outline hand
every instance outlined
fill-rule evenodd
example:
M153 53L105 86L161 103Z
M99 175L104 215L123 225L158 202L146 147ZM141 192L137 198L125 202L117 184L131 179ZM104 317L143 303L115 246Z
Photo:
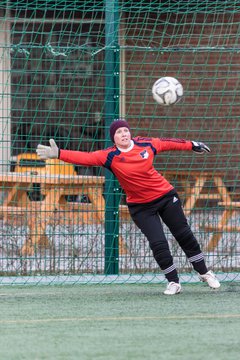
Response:
M205 152L209 152L211 151L209 147L203 143L201 142L192 141L192 150L197 153L201 153L201 154Z
M46 146L39 144L37 147L36 152L40 159L45 160L50 158L51 159L57 159L59 156L59 149L54 140L55 139L51 139L49 140L50 146Z

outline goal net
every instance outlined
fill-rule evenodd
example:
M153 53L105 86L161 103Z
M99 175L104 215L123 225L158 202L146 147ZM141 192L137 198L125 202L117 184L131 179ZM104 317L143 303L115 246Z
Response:
M0 262L2 283L35 281L35 275L41 275L39 282L57 278L59 282L136 281L160 281L165 280L152 255L147 240L130 219L124 194L114 179L103 168L68 165L57 161L39 161L35 151L39 143L47 145L50 138L54 138L60 148L85 151L93 151L111 145L108 130L110 121L124 117L130 124L133 136L169 138L181 138L204 142L212 149L210 154L199 156L191 152L166 152L156 157L155 166L176 188L181 197L189 223L206 255L206 263L225 280L239 280L240 256L240 202L239 161L240 150L239 133L240 100L239 93L239 62L240 6L238 1L130 1L27 1L3 1L0 5L0 30L1 142L0 149L1 171L1 199ZM153 83L162 76L173 76L183 84L184 95L180 102L172 106L161 106L153 99L151 91ZM168 229L164 228L176 264L185 281L196 281L196 277L184 254Z

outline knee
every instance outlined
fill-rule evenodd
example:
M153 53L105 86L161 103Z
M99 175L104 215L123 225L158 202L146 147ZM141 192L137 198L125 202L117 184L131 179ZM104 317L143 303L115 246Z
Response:
M158 262L163 260L164 259L169 257L170 251L169 247L167 242L163 244L162 244L158 242L150 244L150 247L153 253L154 258L158 261Z

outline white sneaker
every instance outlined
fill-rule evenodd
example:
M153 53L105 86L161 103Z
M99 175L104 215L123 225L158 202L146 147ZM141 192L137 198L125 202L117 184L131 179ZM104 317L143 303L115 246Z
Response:
M164 294L167 295L173 295L177 294L181 292L181 285L179 283L171 282L167 285L166 291L165 289Z
M212 289L217 289L221 286L219 281L217 279L214 273L211 270L206 273L207 274L201 275L199 273L199 277L201 281L206 282L208 283L209 287L214 288Z

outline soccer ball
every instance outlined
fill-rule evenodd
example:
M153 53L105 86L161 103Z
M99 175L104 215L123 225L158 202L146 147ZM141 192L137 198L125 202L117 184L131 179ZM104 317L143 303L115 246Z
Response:
M183 87L180 82L176 79L172 77L163 77L159 79L153 84L152 90L152 94L154 99L158 104L163 105L172 105L176 103L180 100L183 95Z

